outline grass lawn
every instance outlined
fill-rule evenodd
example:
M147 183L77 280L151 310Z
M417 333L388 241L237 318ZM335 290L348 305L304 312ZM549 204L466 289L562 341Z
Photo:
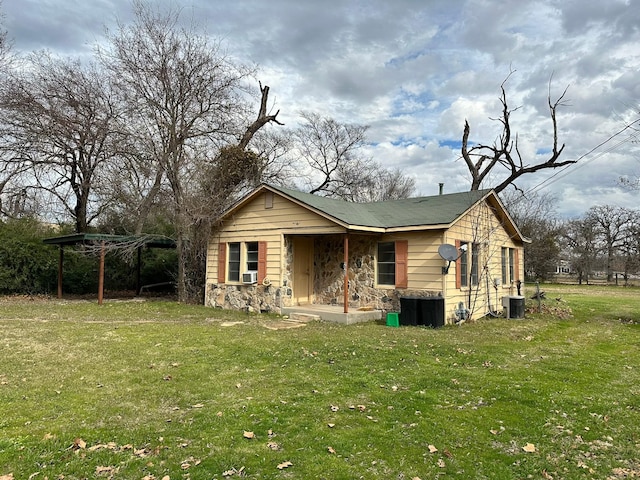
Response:
M221 479L225 478L300 479L484 479L619 479L640 477L640 289L546 285L545 314L530 313L522 320L492 319L434 330L416 327L391 328L375 323L347 326L316 322L292 329L269 330L279 318L241 314L162 301L104 302L0 299L0 479Z

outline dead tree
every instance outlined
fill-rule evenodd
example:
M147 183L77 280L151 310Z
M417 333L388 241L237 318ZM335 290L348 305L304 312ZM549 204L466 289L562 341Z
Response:
M477 190L483 187L483 183L489 174L496 174L496 167L502 167L507 170L506 177L492 188L498 193L510 185L515 185L515 181L523 175L536 172L545 169L553 169L574 163L578 160L557 161L564 150L565 145L558 146L558 137L556 113L559 106L565 106L564 99L568 86L563 92L558 99L552 102L550 91L547 99L553 128L553 142L550 156L543 162L532 164L527 163L523 158L518 146L518 136L512 137L510 118L511 113L519 108L512 109L508 106L505 84L511 75L511 72L501 85L501 95L500 100L502 107L501 116L495 120L502 124L502 131L498 139L491 145L479 144L469 147L470 126L466 120L463 134L461 152L472 178L471 190Z

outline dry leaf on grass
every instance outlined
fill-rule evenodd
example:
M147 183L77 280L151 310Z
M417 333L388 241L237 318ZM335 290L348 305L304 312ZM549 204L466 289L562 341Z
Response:
M278 443L274 442L268 442L267 445L268 448L272 450L276 450L276 451L280 449L280 445Z
M110 466L97 466L95 472L96 475L111 475L115 473L115 468Z
M86 443L83 439L79 438L75 438L72 447L73 450L85 449L86 447Z
M285 461L277 465L277 468L281 470L289 467L294 465L289 461Z
M536 451L536 449L535 445L531 443L527 443L523 448L522 446L522 450L528 453L532 453Z
M254 439L255 437L255 436L254 432L248 431L244 431L243 433L243 437L249 439Z
M335 454L336 452L334 448L330 446L328 447L327 448L329 453L331 454Z
M223 472L222 474L224 477L228 477L236 475L239 476L243 476L243 473L245 469L245 467L244 466L239 469L232 468Z
M14 478L13 473L8 473L10 474L0 475L0 480L14 480Z
M428 448L430 453L434 453L438 452L438 450L435 446L430 444L429 446L428 444Z

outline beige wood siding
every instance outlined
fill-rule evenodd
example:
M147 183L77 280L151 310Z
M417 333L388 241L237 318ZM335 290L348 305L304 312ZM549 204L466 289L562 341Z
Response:
M232 232L240 234L251 232L259 232L276 230L302 234L321 233L339 233L345 231L333 222L298 205L278 195L274 195L272 208L265 208L265 194L263 193L225 220L223 228L225 232Z
M281 286L284 264L284 234L320 234L343 233L344 229L329 220L306 209L274 193L271 203L267 203L265 198L266 194L262 193L241 208L226 220L223 225L210 239L207 255L207 284L217 283L218 255L218 243L263 241L267 241L267 277L275 287Z
M517 295L516 284L504 285L502 281L502 258L501 253L503 247L518 249L518 274L516 278L523 280L524 276L522 243L514 241L504 228L504 222L489 205L482 203L472 208L469 212L455 223L443 236L443 242L455 245L457 240L471 244L476 242L479 246L478 273L479 280L477 286L456 288L456 270L459 266L453 262L445 281L445 291L447 315L452 315L459 302L463 302L466 308L472 310L474 319L483 316L491 310L502 312L502 297L506 295ZM498 289L494 288L494 280L498 280ZM467 268L471 268L471 256Z
M402 240L408 240L408 263L407 267L408 273L408 290L415 289L435 291L442 291L442 285L441 265L437 250L440 244L441 232L425 231L423 232L414 232L387 234L380 237L380 242L384 242Z

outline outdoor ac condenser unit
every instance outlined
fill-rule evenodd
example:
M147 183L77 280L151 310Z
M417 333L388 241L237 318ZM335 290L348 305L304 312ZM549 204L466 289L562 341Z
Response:
M244 272L242 275L242 282L245 284L253 284L257 283L257 271L247 271L249 272Z
M525 300L525 296L503 296L502 299L502 304L505 310L505 318L516 319L520 318L524 318Z

